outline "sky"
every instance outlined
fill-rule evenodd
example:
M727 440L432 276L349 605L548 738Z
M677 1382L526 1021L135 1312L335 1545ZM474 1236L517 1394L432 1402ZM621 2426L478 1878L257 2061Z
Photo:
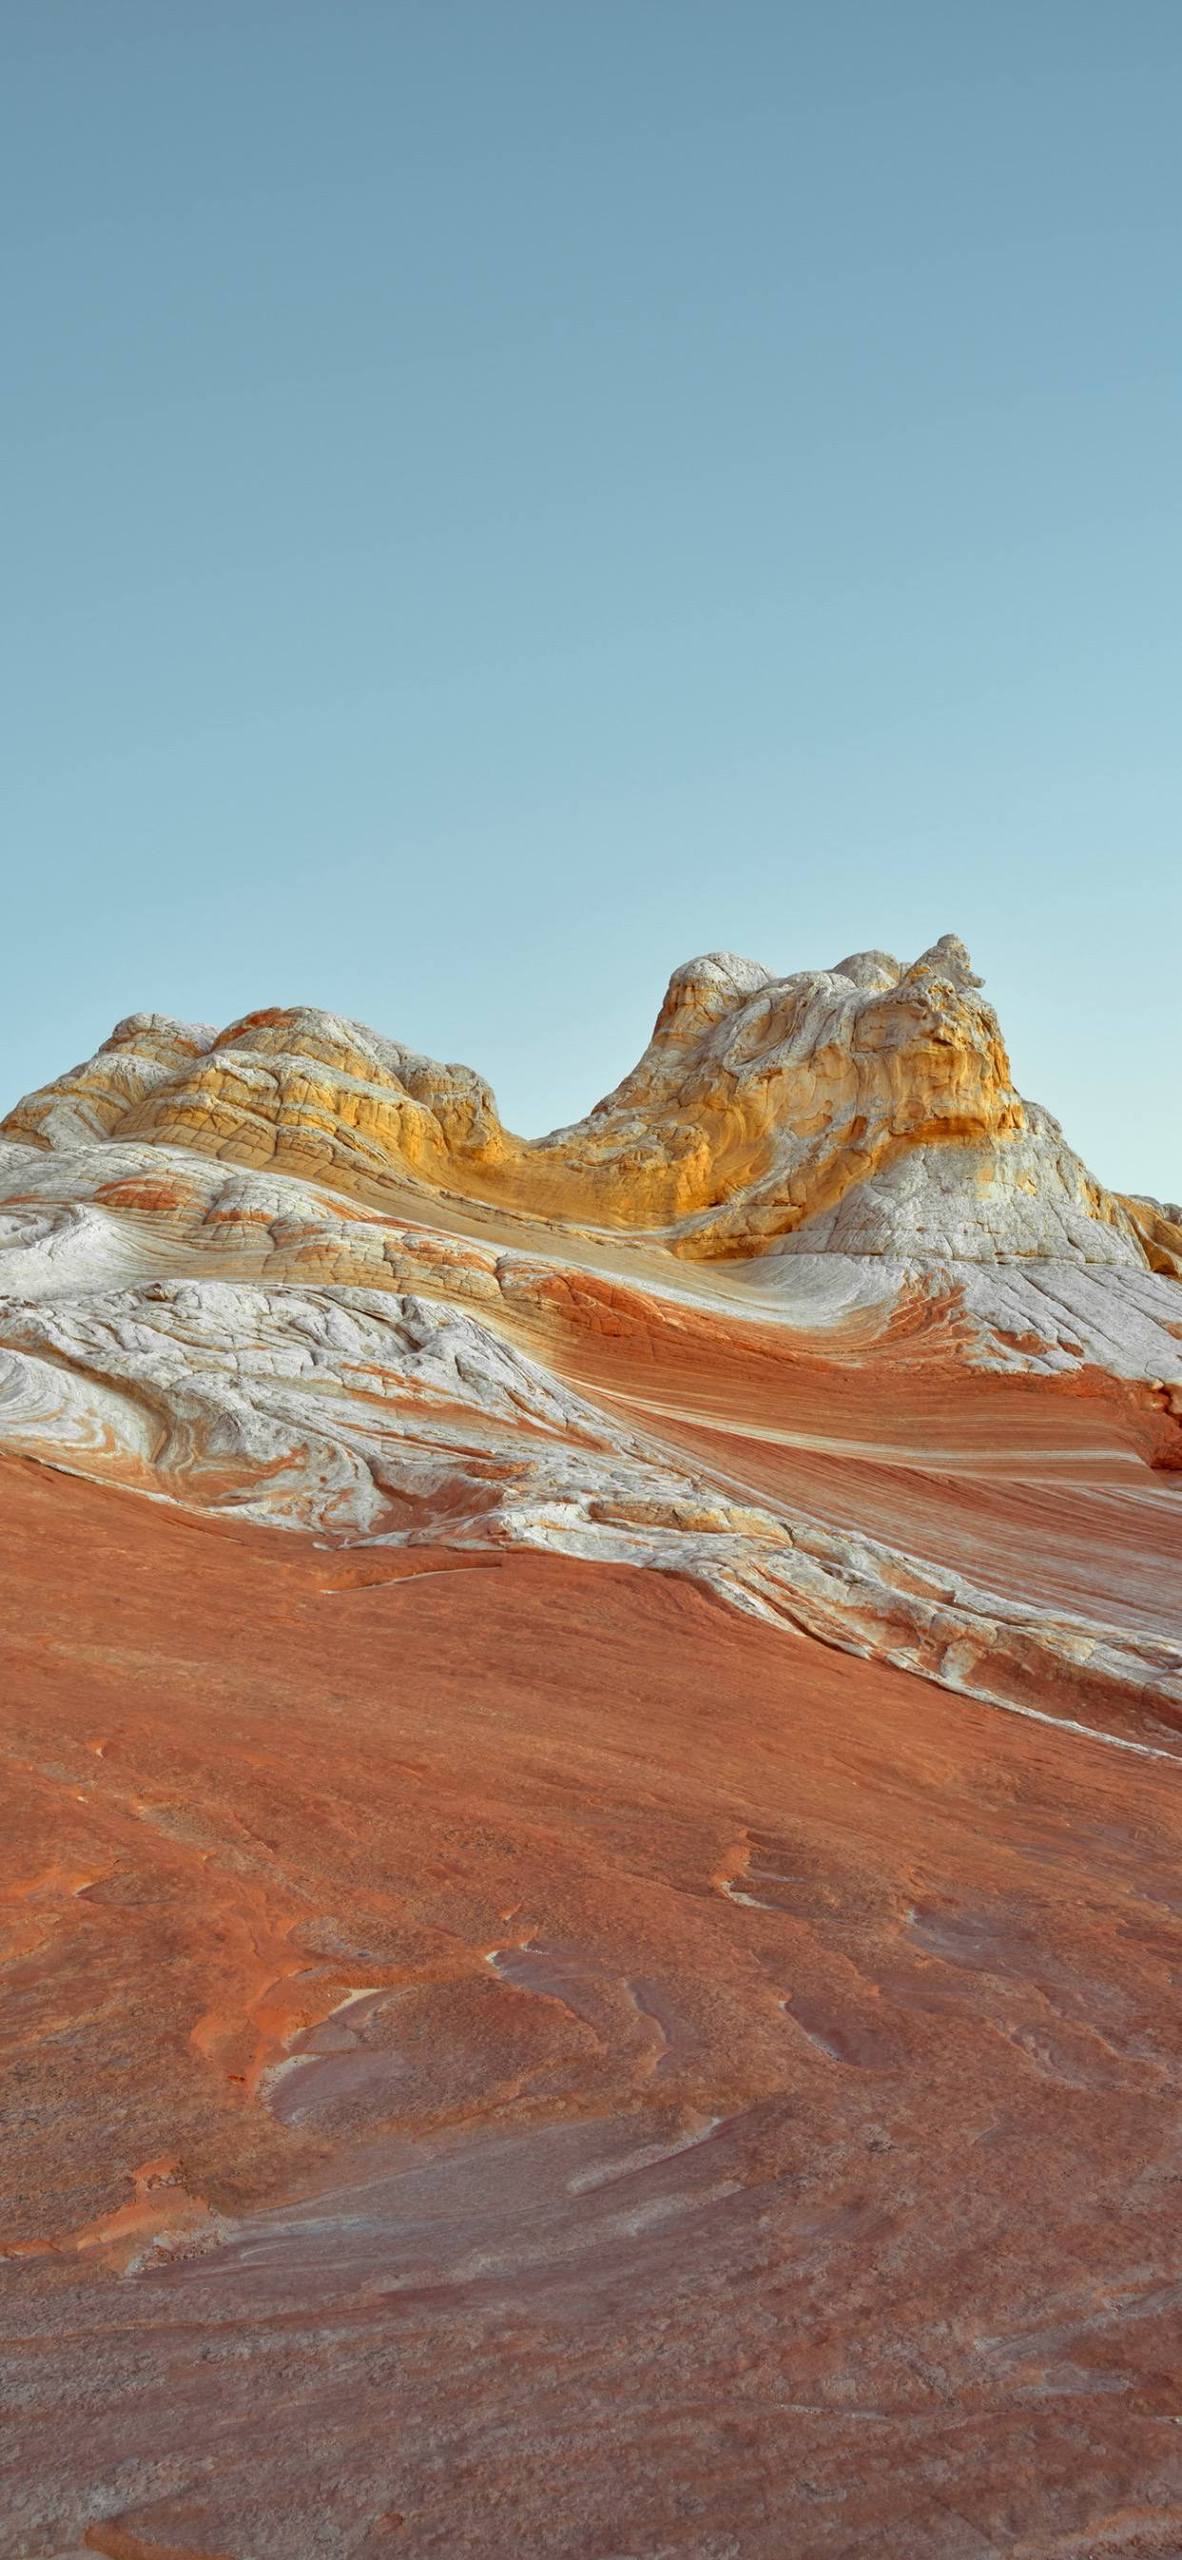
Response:
M3 447L0 1105L90 1052L124 1013L145 1008L223 1024L256 1005L313 1002L489 1076L509 1124L531 1135L582 1113L640 1053L673 967L696 951L734 949L785 975L875 945L910 959L946 929L965 937L1001 1018L1019 1087L1051 1108L1102 1179L1181 1197L1182 9L1152 0L310 0L6 0L0 15L0 437Z

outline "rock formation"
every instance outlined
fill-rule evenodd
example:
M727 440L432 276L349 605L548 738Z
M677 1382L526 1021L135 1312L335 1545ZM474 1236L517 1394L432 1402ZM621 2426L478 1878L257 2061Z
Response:
M710 954L674 972L645 1057L585 1120L531 1144L504 1130L489 1086L470 1069L420 1057L354 1023L309 1010L262 1010L218 1032L148 1014L123 1021L94 1059L18 1105L2 1126L11 1139L68 1151L97 1137L136 1141L314 1180L381 1208L395 1187L495 1206L508 1215L621 1232L695 1259L748 1257L778 1248L993 1261L1031 1255L1122 1267L1182 1270L1182 1233L1158 1203L1118 1201L1089 1176L1051 1117L1016 1094L999 1028L959 939L947 934L908 969L878 951L782 980L731 954Z
M1182 1222L1177 1205L1107 1192L1012 1080L1002 1035L961 942L948 935L908 967L877 951L784 979L726 953L676 970L641 1062L583 1121L531 1143L506 1132L483 1079L313 1009L265 1009L221 1030L132 1015L93 1058L15 1106L0 1134L0 1478L12 1661L5 1743L17 1795L5 1897L10 2043L18 2058L5 2262L18 2316L21 2432L0 2556L299 2560L326 2551L831 2560L1170 2554L1182 2545L1168 2353L1177 2054L1167 1997L1182 1696Z

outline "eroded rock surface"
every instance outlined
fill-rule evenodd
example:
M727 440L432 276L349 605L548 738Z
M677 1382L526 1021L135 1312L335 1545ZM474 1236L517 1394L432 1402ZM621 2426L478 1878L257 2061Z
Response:
M1179 1269L1182 1232L1160 1203L1118 1200L1088 1175L1051 1117L1016 1094L1000 1029L960 940L948 934L906 969L882 952L849 956L834 969L781 978L731 954L710 954L674 972L645 1057L587 1119L531 1144L504 1130L489 1086L469 1068L425 1059L353 1022L305 1008L256 1012L219 1033L145 1014L128 1018L94 1059L18 1105L3 1126L8 1136L55 1149L114 1135L319 1179L362 1199L379 1199L396 1181L498 1205L509 1213L651 1235L686 1256L743 1256L795 1237L804 1250L941 1255L978 1261L1032 1254L1119 1266Z
M8 2074L3 2231L10 2439L0 2512L4 2560L297 2560L407 2553L613 2560L1091 2559L1182 2550L1174 2340L1178 2319L1177 1760L1182 1754L1182 1238L1176 1205L1108 1193L1012 1082L1001 1034L962 945L949 935L908 968L877 951L787 979L723 953L676 971L641 1063L585 1121L533 1143L508 1134L480 1077L313 1010L259 1012L223 1031L134 1015L95 1058L15 1108L0 1139L0 1566L8 1578L1 1742L10 1785L0 1996Z

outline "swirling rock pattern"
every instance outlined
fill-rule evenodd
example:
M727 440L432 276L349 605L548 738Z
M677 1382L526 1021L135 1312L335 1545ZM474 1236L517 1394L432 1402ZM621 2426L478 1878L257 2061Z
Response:
M1176 1205L1108 1193L1012 1081L1001 1033L962 945L949 935L908 968L876 951L788 979L719 953L675 972L641 1063L582 1123L529 1143L505 1131L484 1080L322 1012L270 1009L218 1030L137 1014L89 1061L15 1107L0 1135L0 1563L9 1578L2 1742L12 1789L0 2006L13 2071L3 2229L14 2441L0 2526L3 2559L314 2560L321 2552L828 2560L1173 2554L1182 2544L1170 2339L1177 2309L1176 1776L1182 1749L1182 1229Z

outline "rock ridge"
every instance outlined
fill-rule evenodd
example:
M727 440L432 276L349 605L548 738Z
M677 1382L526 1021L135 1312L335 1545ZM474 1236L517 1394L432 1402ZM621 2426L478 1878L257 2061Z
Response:
M674 971L643 1058L582 1120L530 1142L504 1129L490 1085L470 1068L428 1059L354 1021L309 1008L263 1008L218 1031L148 1013L126 1017L94 1057L16 1105L1 1126L10 1141L54 1151L105 1140L136 1141L331 1184L334 1190L379 1206L397 1189L458 1198L509 1217L646 1239L687 1260L739 1261L788 1251L995 1261L1032 1255L1182 1275L1182 1226L1161 1203L1120 1198L1091 1176L1051 1116L1016 1093L1002 1034L961 941L947 934L906 967L878 950L849 955L833 969L782 977L729 953L710 953Z

